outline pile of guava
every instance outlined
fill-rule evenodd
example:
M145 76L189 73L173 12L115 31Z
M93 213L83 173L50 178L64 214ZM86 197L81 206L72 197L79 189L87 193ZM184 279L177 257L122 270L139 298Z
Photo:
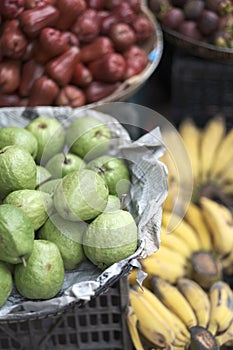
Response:
M0 289L0 307L4 305L11 293L14 286L20 295L28 299L37 300L45 300L55 297L63 286L66 270L76 270L86 259L102 271L111 265L130 256L136 251L138 244L138 229L134 218L124 204L131 185L130 171L126 160L109 155L112 136L108 125L95 117L87 115L73 120L65 127L58 119L43 115L39 115L24 127L8 126L0 128Z

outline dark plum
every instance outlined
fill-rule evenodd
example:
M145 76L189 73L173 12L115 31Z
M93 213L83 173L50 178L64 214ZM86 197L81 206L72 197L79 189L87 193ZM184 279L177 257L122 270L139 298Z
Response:
M180 25L178 29L178 32L187 37L194 40L199 41L202 39L202 36L200 31L197 26L197 23L194 21L188 20L184 20Z
M158 18L162 17L162 14L166 12L172 7L169 2L169 0L149 0L149 2L148 4L150 9Z
M174 30L177 29L184 20L184 12L179 8L174 7L170 9L163 15L163 16L161 20L163 25L166 27Z
M201 16L199 15L201 15L205 5L204 6L204 2L201 0L188 0L184 6L184 8L183 8L186 19L191 19L195 20Z
M219 23L219 17L215 12L208 10L204 10L198 20L197 24L199 29L203 35L207 35L207 36L211 34L215 31L217 30Z

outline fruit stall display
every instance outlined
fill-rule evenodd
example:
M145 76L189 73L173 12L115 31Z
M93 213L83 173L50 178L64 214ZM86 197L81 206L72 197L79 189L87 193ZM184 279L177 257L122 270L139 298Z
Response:
M200 0L148 0L147 2L149 7L159 21L163 29L166 40L185 50L190 52L192 55L204 57L210 59L217 59L226 62L232 63L233 47L232 25L233 23L233 4L232 0L208 0L204 1Z
M183 203L183 209L177 201L181 184L176 167L176 161L172 156L172 150L167 150L161 160L168 166L168 195L163 207L161 234L161 241L159 250L141 261L141 270L135 268L129 276L130 290L130 304L128 310L128 326L136 350L149 349L232 349L233 333L233 294L232 290L233 256L232 177L232 165L233 157L232 150L233 130L226 130L225 119L216 115L202 129L196 126L192 119L184 120L178 131L188 154L193 175L193 195L190 202ZM142 277L142 271L148 274Z
M161 29L146 5L139 0L126 1L84 0L43 0L39 1L29 0L19 0L15 1L1 1L0 10L0 107L25 106L66 106L79 107L105 100L110 101L124 100L142 85L155 70L160 60L163 46Z

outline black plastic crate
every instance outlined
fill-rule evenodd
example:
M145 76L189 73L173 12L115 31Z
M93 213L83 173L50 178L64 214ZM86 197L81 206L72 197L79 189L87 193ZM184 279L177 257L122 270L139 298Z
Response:
M211 61L183 54L177 51L173 57L171 72L171 118L177 126L185 118L189 116L193 118L200 127L204 126L208 120L218 113L221 113L226 119L228 129L233 126L233 65Z
M128 331L126 319L126 311L129 300L128 297L128 284L127 277L123 277L109 289L106 293L94 298L84 306L81 307L77 305L69 309L61 315L39 319L0 324L0 350L78 350L131 350L133 348Z

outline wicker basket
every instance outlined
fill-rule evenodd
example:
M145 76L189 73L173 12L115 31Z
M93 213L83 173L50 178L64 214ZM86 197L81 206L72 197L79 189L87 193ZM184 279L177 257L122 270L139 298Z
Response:
M30 319L23 321L10 323L0 324L0 350L73 350L77 349L82 350L129 350L133 349L128 331L126 319L126 310L128 303L128 281L126 276L112 286L111 286L107 292L93 299L87 304L81 307L77 305L66 310L62 315L31 320Z

